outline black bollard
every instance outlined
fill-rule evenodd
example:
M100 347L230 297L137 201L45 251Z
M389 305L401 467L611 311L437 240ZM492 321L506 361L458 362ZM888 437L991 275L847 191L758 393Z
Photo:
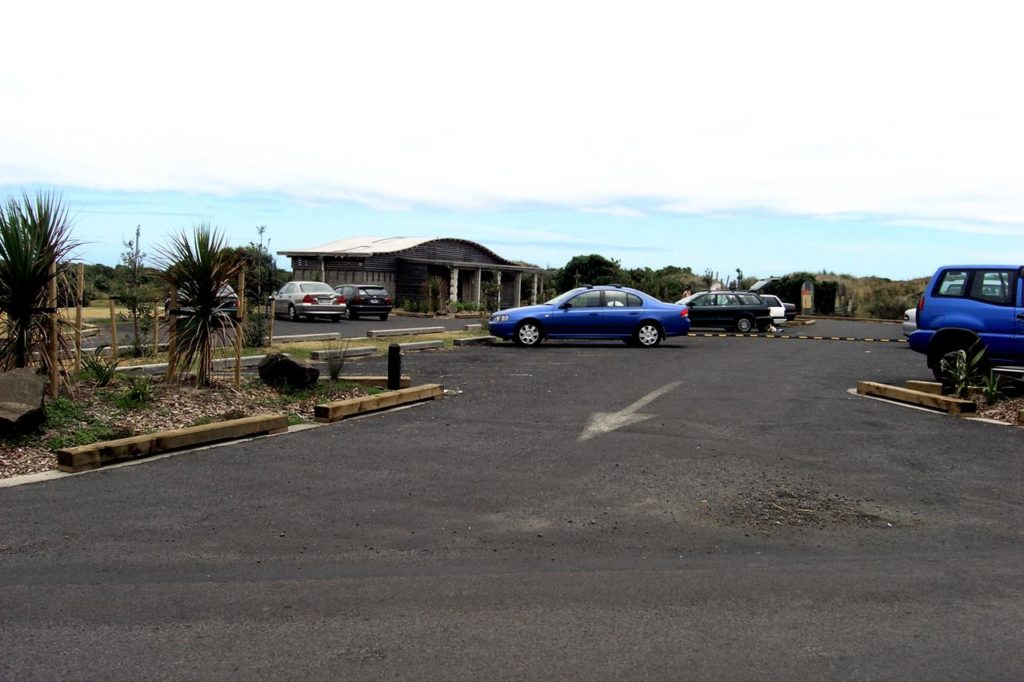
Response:
M396 390L400 388L401 380L401 350L399 344L390 344L388 348L388 377L387 386L389 390Z

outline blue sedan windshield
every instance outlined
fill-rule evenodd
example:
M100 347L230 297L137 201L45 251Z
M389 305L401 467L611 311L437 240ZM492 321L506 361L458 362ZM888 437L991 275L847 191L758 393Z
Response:
M546 305L550 305L557 306L564 302L582 290L578 288L563 293L550 300L546 302Z

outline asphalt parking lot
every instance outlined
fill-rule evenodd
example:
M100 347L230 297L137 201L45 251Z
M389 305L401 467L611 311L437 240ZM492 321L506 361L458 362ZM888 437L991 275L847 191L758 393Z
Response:
M450 331L462 330L466 324L479 323L479 319L421 318L392 315L385 322L378 319L365 319L333 321L320 318L292 322L280 317L274 321L274 336L332 333L340 333L344 338L365 337L368 330L414 328L432 326L440 326ZM101 344L109 344L111 339L109 322L94 323L98 332L84 341L84 345L91 347ZM121 346L131 344L132 324L125 322L118 322L118 339ZM161 321L161 339L165 339L166 330Z
M451 393L446 399L325 427L0 491L4 530L0 555L0 674L4 679L295 679L520 678L1017 679L1024 666L1024 553L1021 549L1022 431L905 408L848 394L858 379L892 382L930 378L921 358L904 345L783 339L690 337L645 350L614 343L564 343L523 350L509 344L407 355L405 368L417 383L440 381ZM380 358L349 364L352 371L380 372Z
M292 322L282 318L276 319L274 323L274 336L332 333L338 333L345 338L364 337L369 330L429 327L443 327L449 331L462 331L467 324L481 323L481 318L465 318L461 319L408 317L399 315L391 315L388 320L366 319L332 321L320 318ZM777 333L788 336L811 335L836 336L853 336L857 338L876 338L903 339L900 323L882 322L865 322L823 319L817 319L810 325L789 325L779 328ZM96 334L86 339L85 345L90 347L111 342L109 323L98 322ZM118 326L119 344L124 345L130 342L132 331L131 323L120 322ZM714 332L718 333L725 330L706 328L693 328L694 333ZM163 327L160 338L164 337Z

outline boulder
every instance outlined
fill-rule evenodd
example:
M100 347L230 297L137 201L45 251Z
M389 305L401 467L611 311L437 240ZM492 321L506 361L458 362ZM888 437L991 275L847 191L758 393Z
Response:
M22 368L0 373L0 435L23 434L36 430L45 420L44 395L48 382L47 377L38 373L35 368Z
M260 362L258 369L261 380L266 383L275 386L288 386L294 389L307 389L315 386L319 378L320 370L310 365L300 363L281 353L269 354Z

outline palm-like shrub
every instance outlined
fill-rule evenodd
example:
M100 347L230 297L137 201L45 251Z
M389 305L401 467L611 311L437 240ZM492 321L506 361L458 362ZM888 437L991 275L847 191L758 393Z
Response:
M197 385L209 386L215 346L219 343L224 345L234 333L238 333L237 322L221 292L224 285L235 280L242 266L242 262L235 251L228 249L224 235L205 222L194 226L191 234L183 230L172 236L168 244L158 249L158 265L163 271L163 278L177 291L178 303L186 309L179 313L175 325L177 359L182 367L195 366Z
M71 238L71 220L66 206L59 195L51 192L38 192L33 198L23 192L21 199L9 198L5 204L0 204L0 309L3 313L0 323L0 369L29 366L34 350L43 351L49 341L50 330L47 320L49 289L52 279L57 276L51 269L52 264L66 261L79 243ZM46 365L48 355L42 351L40 355Z

